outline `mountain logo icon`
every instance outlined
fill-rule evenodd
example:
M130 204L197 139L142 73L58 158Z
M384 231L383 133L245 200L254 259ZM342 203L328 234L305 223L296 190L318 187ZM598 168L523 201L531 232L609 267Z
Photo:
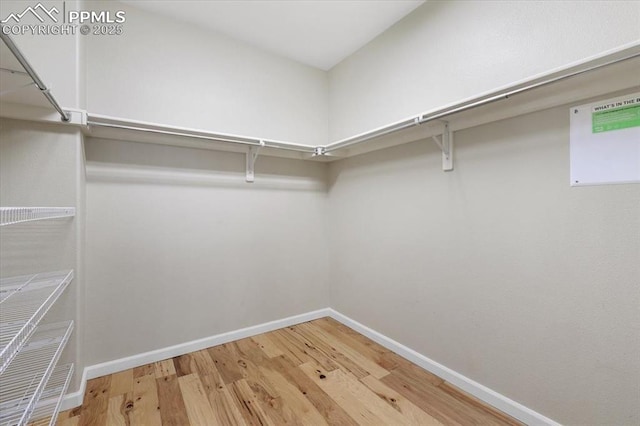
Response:
M37 18L41 23L44 23L46 17L50 18L56 24L58 21L57 17L53 14L59 14L59 10L55 7L48 9L39 2L35 7L29 6L22 12L17 14L16 13L12 13L5 19L1 21L3 24L7 23L12 20L16 23L19 23L22 18L27 14L31 14Z

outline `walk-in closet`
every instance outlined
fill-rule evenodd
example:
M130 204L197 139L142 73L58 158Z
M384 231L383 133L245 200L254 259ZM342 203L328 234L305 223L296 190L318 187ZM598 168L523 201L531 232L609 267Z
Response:
M638 425L640 421L640 1L278 0L181 1L3 0L0 9L0 426L205 425Z

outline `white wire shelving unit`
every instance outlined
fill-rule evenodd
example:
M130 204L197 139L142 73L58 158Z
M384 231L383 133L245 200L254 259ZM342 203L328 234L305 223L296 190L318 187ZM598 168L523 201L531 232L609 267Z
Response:
M29 422L29 426L55 426L63 396L65 395L74 372L74 368L73 364L66 364L55 368L42 394L39 402L34 410Z
M8 278L0 280L0 374L2 374L34 331L42 319L64 291L75 276L73 270L68 270Z
M74 375L74 364L57 365L74 327L73 321L42 325L44 317L74 279L74 270L67 270L0 279L0 426L55 425L62 400ZM16 102L45 107L52 106L59 114L62 122L71 123L73 112L62 109L48 88L9 36L0 33L3 64L8 66L1 71L8 73L2 81L2 102ZM0 207L0 228L10 225L55 219L72 218L76 213L75 207ZM14 234L13 230L5 235Z
M32 415L38 406L38 402L45 393L49 380L52 376L61 354L68 341L73 329L73 321L58 323L40 326L12 362L7 369L0 377L2 384L0 388L0 426L22 426L27 425Z
M65 218L75 216L75 207L0 207L0 226L5 226L19 223L43 220Z

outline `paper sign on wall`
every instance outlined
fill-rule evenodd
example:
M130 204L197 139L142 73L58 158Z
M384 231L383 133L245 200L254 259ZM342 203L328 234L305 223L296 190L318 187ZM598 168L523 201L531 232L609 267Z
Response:
M640 183L640 92L584 105L572 107L570 111L570 150L571 186L619 183Z

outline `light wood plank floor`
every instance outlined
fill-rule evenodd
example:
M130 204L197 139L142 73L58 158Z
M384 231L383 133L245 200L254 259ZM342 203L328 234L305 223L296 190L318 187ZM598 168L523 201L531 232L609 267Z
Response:
M274 425L294 424L319 425L470 425L516 425L520 423L391 352L351 329L329 318L317 320L207 349L88 381L83 406L60 414L57 425L62 426L91 425Z

